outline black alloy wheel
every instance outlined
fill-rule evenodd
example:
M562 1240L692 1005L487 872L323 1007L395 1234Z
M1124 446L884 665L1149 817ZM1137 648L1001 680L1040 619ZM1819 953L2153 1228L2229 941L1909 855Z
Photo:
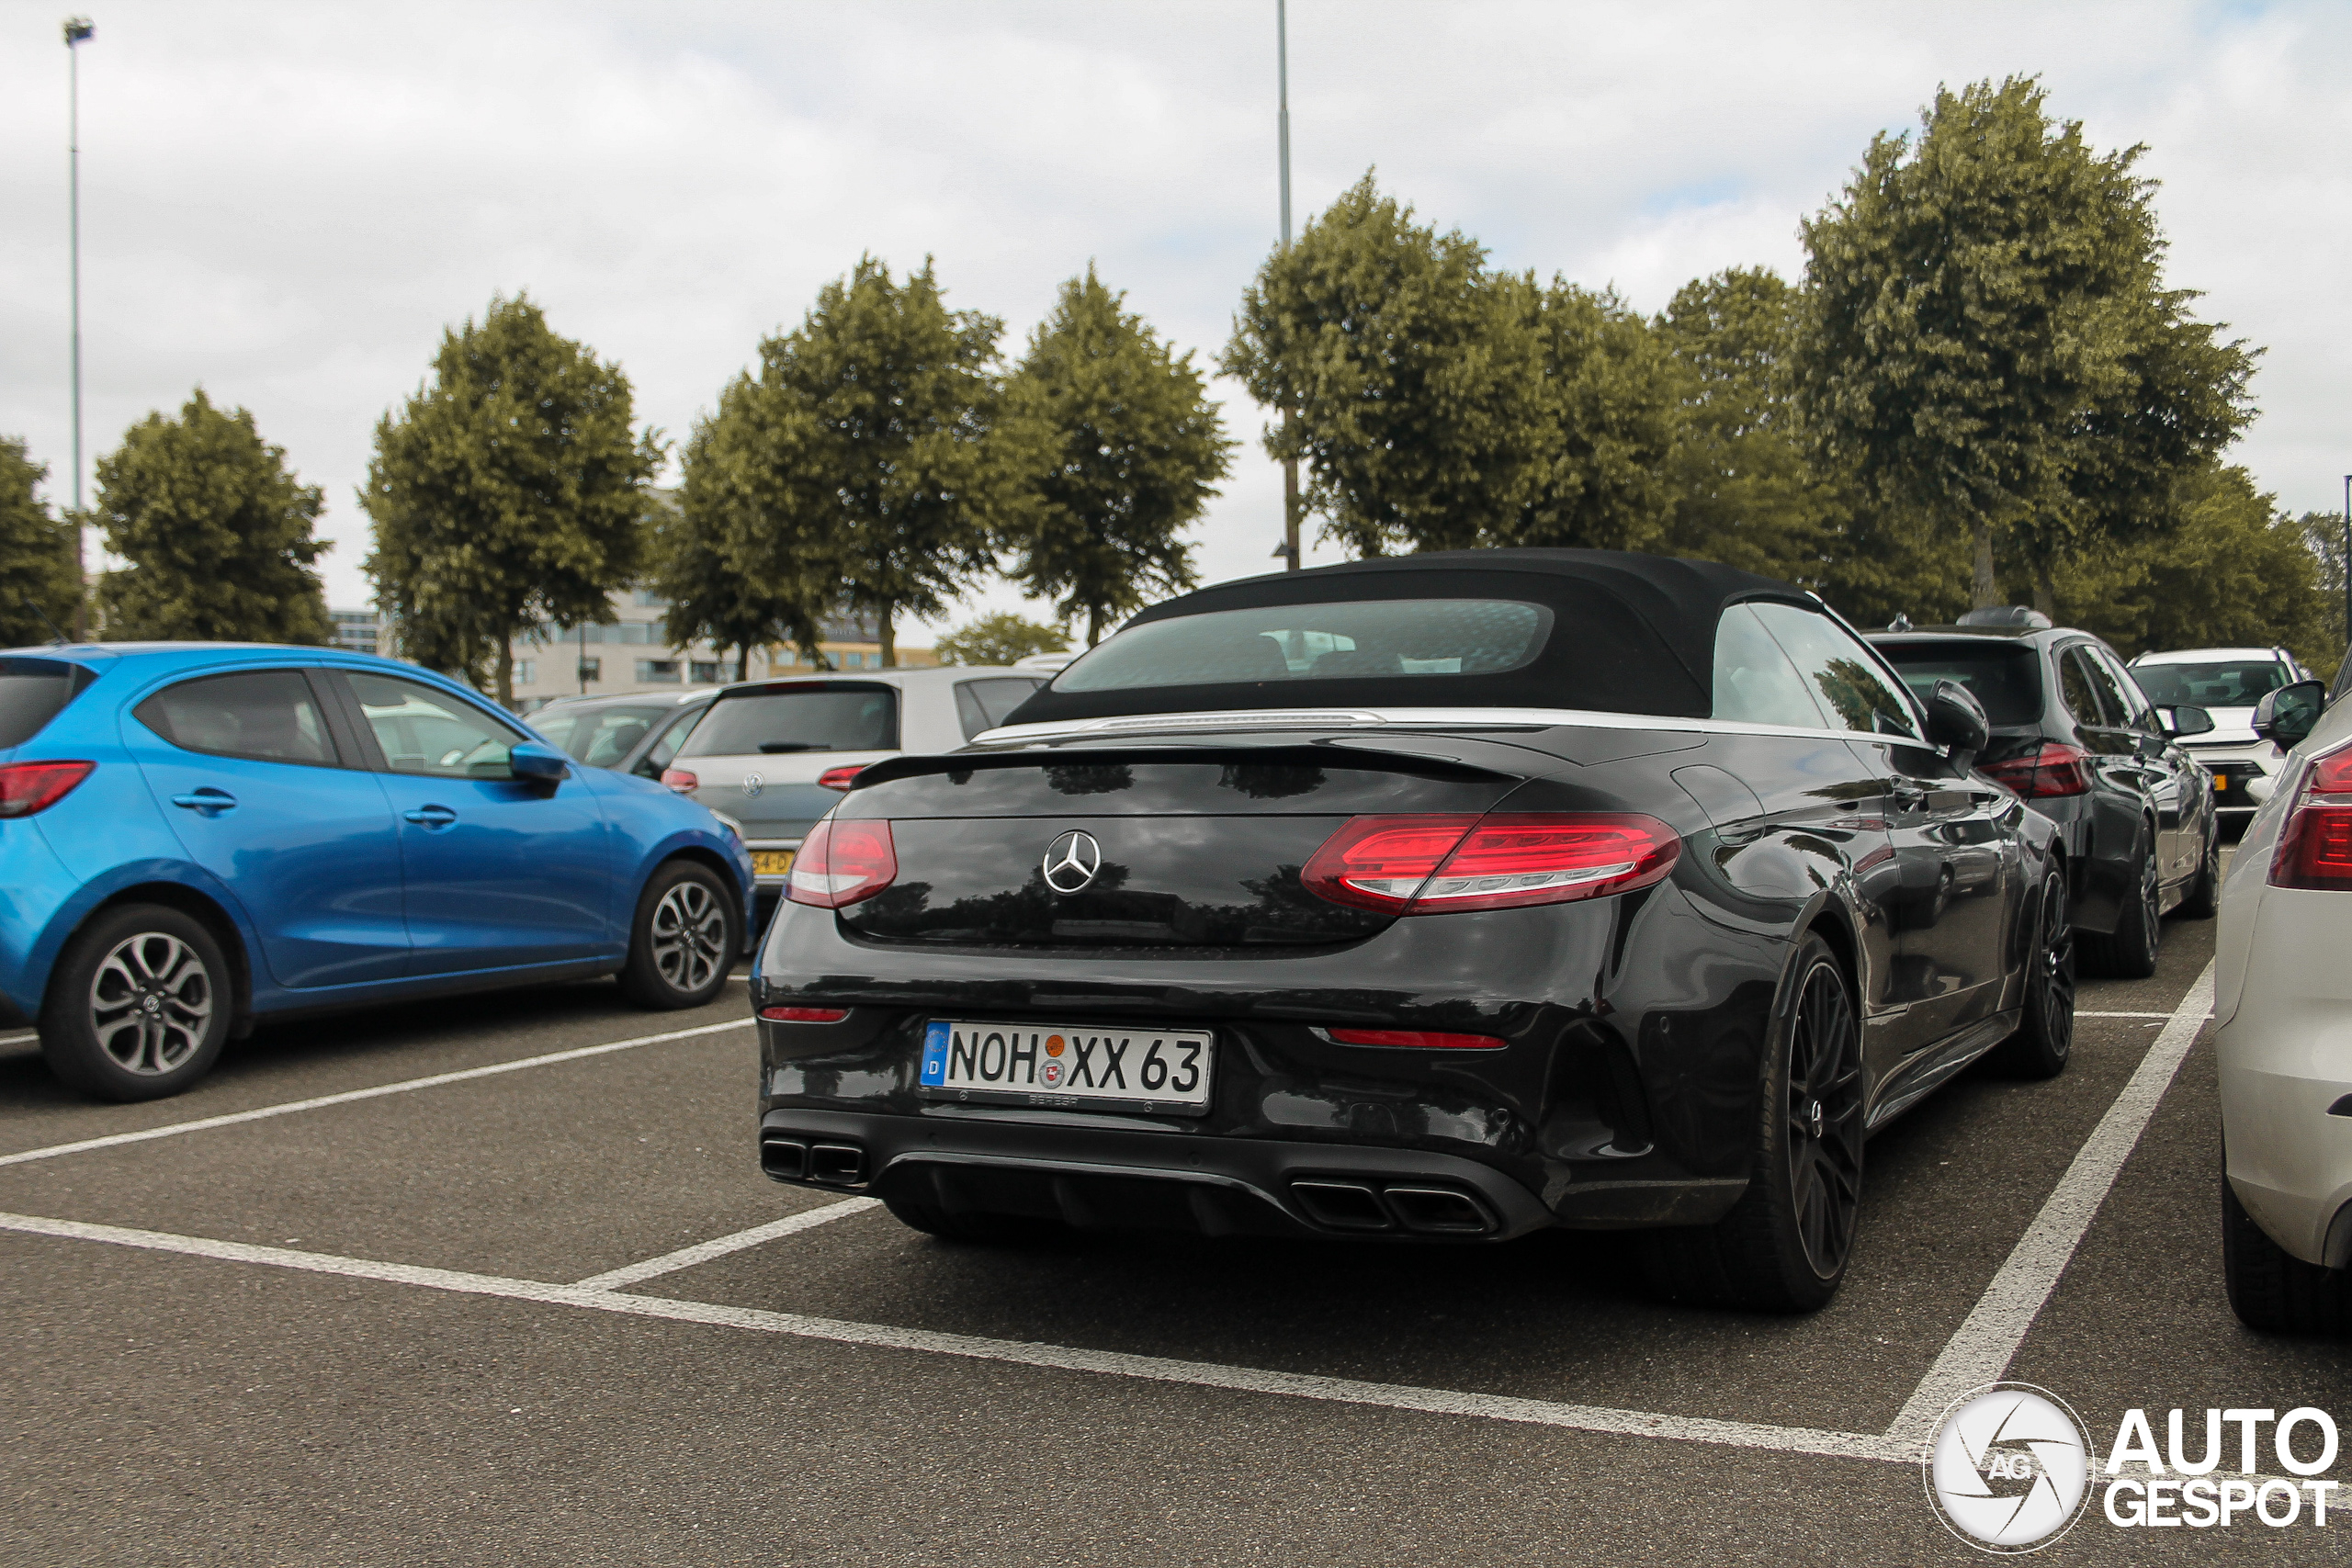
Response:
M1764 1078L1761 1124L1747 1190L1724 1219L1706 1230L1662 1230L1645 1236L1645 1264L1653 1288L1670 1300L1781 1312L1815 1311L1834 1297L1850 1259L1861 1193L1864 1134L1859 1022L1850 985L1836 954L1817 934L1807 933L1775 1010Z
M682 860L667 863L650 878L635 910L628 958L618 979L625 995L640 1006L672 1010L700 1006L713 1000L724 987L741 947L741 906L726 879L700 863Z
M2220 873L2218 828L2210 818L2198 874L2175 911L2183 918L2201 919L2213 918L2218 913L2218 892Z
M2076 1000L2075 937L2070 923L2064 869L2055 866L2047 874L2039 905L2032 948L2028 954L2021 1021L2018 1030L1987 1055L1988 1066L2015 1077L2046 1079L2063 1073L2070 1057Z
M227 1037L234 1004L229 967L216 938L199 920L174 908L129 904L103 912L74 935L51 975L40 1020L40 1049L54 1076L92 1096L122 1102L157 1099L183 1092L213 1067Z
M2144 828L2136 846L2140 874L2135 897L2126 899L2112 935L2085 931L2080 936L2080 951L2092 973L2116 978L2145 978L2154 975L2161 941L2161 892L2153 830Z

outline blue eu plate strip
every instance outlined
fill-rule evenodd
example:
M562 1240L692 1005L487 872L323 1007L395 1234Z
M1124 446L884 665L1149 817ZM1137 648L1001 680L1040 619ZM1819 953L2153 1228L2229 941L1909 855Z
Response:
M944 1082L952 1026L946 1021L931 1021L926 1029L920 1081L922 1085L942 1086Z

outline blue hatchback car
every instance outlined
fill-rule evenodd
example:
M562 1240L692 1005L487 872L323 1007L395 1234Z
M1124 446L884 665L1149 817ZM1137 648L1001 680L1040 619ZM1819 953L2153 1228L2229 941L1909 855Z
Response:
M260 1018L612 974L639 1005L684 1009L714 998L744 943L754 877L740 836L706 809L651 781L571 764L562 753L459 685L413 667L330 649L175 643L79 645L0 651L0 1010L37 1023L47 1062L66 1083L112 1100L151 1099L185 1089Z

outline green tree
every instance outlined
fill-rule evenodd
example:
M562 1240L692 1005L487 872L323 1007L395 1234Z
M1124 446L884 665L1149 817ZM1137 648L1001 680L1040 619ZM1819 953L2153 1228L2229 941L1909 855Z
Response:
M1064 650L1069 642L1062 627L1028 620L1013 612L990 612L938 638L934 649L942 664L967 666L1005 666L1035 653Z
M2079 122L2051 122L2038 82L2013 78L1937 94L1918 136L1878 135L1839 201L1802 226L1809 254L1805 313L1795 356L1800 403L1834 464L1852 470L1883 511L1905 511L1973 547L1972 597L1981 605L1997 601L1996 543L2015 547L2042 581L2069 552L2156 535L2176 523L2178 485L2221 449L2250 415L2244 398L2251 356L2187 314L2191 293L2162 288L2163 243L2151 205L2154 184L2132 174L2141 147L2101 156L2085 144Z
M935 618L991 561L990 538L996 521L986 444L998 392L992 367L1002 322L980 312L947 310L931 263L897 284L883 265L867 256L847 276L826 287L798 329L763 342L759 372L729 389L740 406L741 446L729 449L738 504L724 547L735 570L766 583L794 585L815 574L830 583L825 602L876 616L884 666L896 665L896 620L902 612Z
M2284 514L2242 467L2211 465L2188 478L2182 485L2178 526L2154 541L2074 557L2052 573L2057 609L2066 621L2098 633L2126 653L2196 647L2285 645L2314 670L2332 670L2345 651L2335 631L2342 617L2340 588L2333 599L2322 582L2320 563L2307 547L2302 521Z
M604 621L611 592L633 581L642 561L646 487L662 455L656 433L632 434L631 386L619 367L551 331L538 307L522 296L494 299L481 321L445 333L429 381L379 423L361 503L374 523L376 547L366 565L408 656L429 667L459 672L508 705L513 702L513 640L548 625Z
M1053 600L1064 619L1083 616L1090 648L1114 618L1198 581L1182 532L1197 519L1230 466L1231 447L1189 352L1178 356L1137 315L1122 310L1125 296L1105 288L1091 265L1085 276L1065 282L1055 310L1033 334L1027 355L1007 384L992 443L1001 479L1003 522L999 543L1015 560L1010 575L1035 596Z
M1534 323L1543 345L1541 392L1548 419L1537 434L1540 453L1532 491L1512 521L1492 531L1492 543L1644 550L1663 541L1668 532L1674 498L1668 460L1676 447L1681 417L1679 377L1665 343L1645 321L1629 310L1612 291L1595 292L1558 279L1538 294L1531 277L1497 283L1534 306Z
M96 460L96 515L107 547L129 565L103 575L97 593L107 638L326 643L334 637L314 562L331 545L313 536L323 497L318 487L302 485L286 465L284 448L264 443L248 411L222 412L199 387L174 420L155 412L128 430L119 447Z
M27 443L20 438L0 436L0 646L22 646L50 641L60 633L70 635L74 609L79 598L74 575L72 523L53 515L39 493L48 468L30 460Z
M1484 247L1456 231L1441 236L1378 190L1370 173L1266 261L1245 294L1219 367L1240 379L1261 406L1296 412L1293 422L1267 429L1264 448L1276 461L1295 458L1307 468L1302 506L1323 516L1322 535L1363 557L1408 548L1461 547L1510 536L1542 480L1556 435L1544 382L1546 344L1539 309L1530 309L1531 284L1488 275Z

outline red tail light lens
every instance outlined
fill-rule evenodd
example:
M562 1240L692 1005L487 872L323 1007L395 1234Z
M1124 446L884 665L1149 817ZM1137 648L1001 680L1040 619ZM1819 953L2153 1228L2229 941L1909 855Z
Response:
M2306 771L2299 800L2281 831L2267 878L2271 886L2318 890L2352 890L2352 747L2314 758Z
M863 770L862 765L846 765L828 769L820 773L817 781L820 786L832 790L845 792L849 790L856 777Z
M1306 889L1334 902L1385 913L1419 915L1572 901L1650 886L1669 874L1679 853L1679 838L1665 822L1635 813L1497 813L1479 818L1446 815L1353 818L1319 848L1301 873Z
M699 783L697 775L689 771L670 767L662 773L660 782L665 786L679 794L688 794L698 788Z
M761 1009L758 1016L763 1020L781 1022L830 1023L840 1022L847 1017L847 1010L839 1009L780 1006L773 1006Z
M2044 743L2034 752L1996 763L1981 765L1977 771L2012 789L2026 799L2082 795L2090 789L2089 753L2080 747L2055 741Z
M810 831L793 861L787 879L786 897L791 901L825 908L839 908L868 898L890 886L897 874L894 843L887 819L836 820L828 817Z
M1335 1043L1368 1046L1483 1050L1505 1048L1507 1041L1488 1035L1431 1032L1346 1028L1334 1026L1323 1031Z
M44 810L68 794L94 770L95 764L89 761L22 762L0 768L0 818L27 817Z

